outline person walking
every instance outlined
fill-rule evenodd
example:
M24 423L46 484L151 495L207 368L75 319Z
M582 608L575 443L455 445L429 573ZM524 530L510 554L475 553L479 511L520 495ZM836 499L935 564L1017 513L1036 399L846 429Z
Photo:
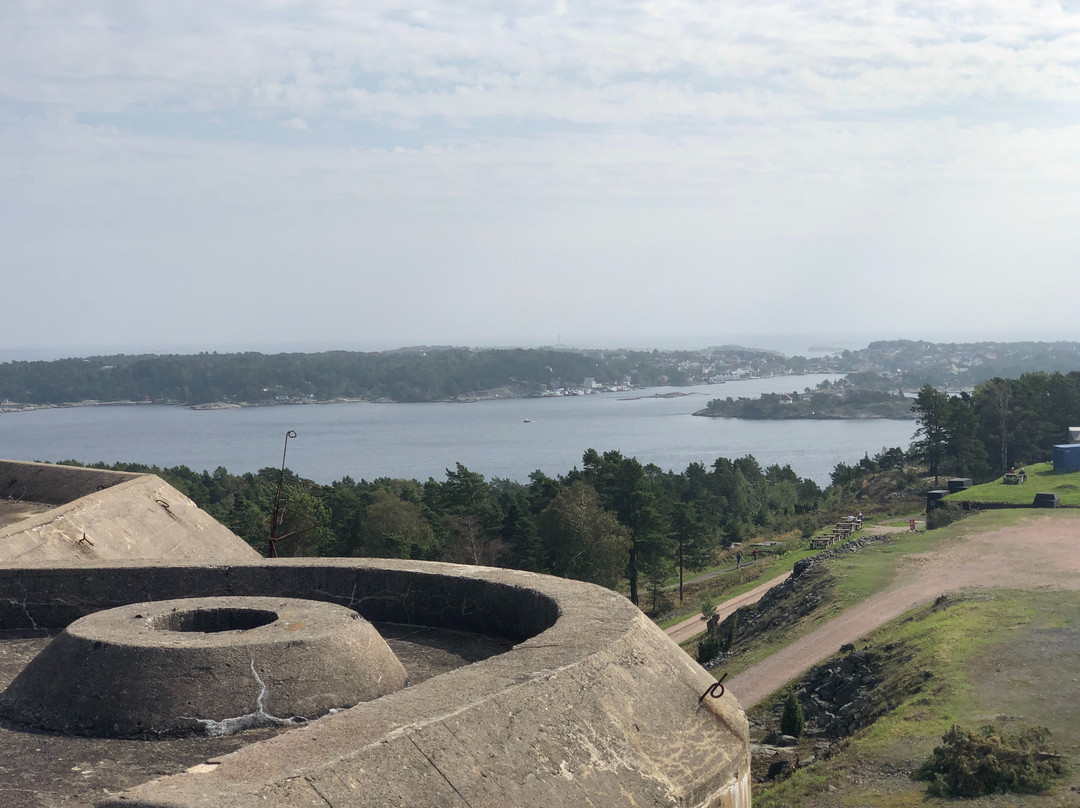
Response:
M741 568L741 564L742 556L741 552L737 552L736 556L737 568Z

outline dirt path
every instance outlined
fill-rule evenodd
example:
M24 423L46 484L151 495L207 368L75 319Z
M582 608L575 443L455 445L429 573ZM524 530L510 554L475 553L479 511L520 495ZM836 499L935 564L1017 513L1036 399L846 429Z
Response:
M761 562L747 559L747 562L740 566L736 565L723 569L721 569L687 578L684 582L685 587L706 582L738 570L751 567ZM666 591L671 591L678 590L679 584L676 582L662 587Z
M751 590L718 605L716 612L722 620L739 608L755 603L770 589L788 578L791 572L787 572ZM705 618L699 615L687 619L666 629L665 633L679 644L706 630ZM736 569L737 568L725 569L690 579L685 583L695 583L711 579ZM876 526L870 529L874 533L908 532L908 527ZM917 523L922 528L921 521Z
M790 576L789 571L769 581L762 584L755 588L722 603L715 609L721 621L737 609L757 602L767 591ZM665 633L676 642L680 644L705 631L706 625L704 616L696 615L666 629Z
M1063 512L1026 519L1016 526L970 536L945 548L907 557L894 585L724 683L746 709L824 659L837 652L842 644L853 642L870 631L915 606L929 601L944 593L970 587L1006 587L1022 589L1041 587L1080 591L1080 513Z

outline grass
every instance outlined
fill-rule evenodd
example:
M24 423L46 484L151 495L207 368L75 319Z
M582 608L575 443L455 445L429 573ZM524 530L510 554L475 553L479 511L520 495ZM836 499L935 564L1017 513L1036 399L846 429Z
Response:
M740 648L736 656L726 659L721 669L733 676L749 668L796 640L891 585L906 568L908 556L938 548L974 533L998 529L1015 524L1031 514L1027 511L1001 510L974 514L956 523L937 530L914 533L897 533L887 542L869 545L857 553L845 554L833 559L815 581L815 592L823 598L816 610L778 631L758 636ZM696 638L682 645L693 657L697 643Z
M907 527L911 518L921 521L925 518L925 510L917 510L901 517L891 518L880 520L875 520L863 529L872 532L874 526L897 527Z
M1069 507L1080 507L1080 472L1055 472L1050 463L1040 463L1025 467L1027 478L1025 483L1013 485L1004 483L1002 478L946 496L945 502L966 502L1023 506L1030 506L1036 493L1044 492L1057 494L1059 498L1059 505Z
M765 555L758 561L745 564L742 569L708 580L715 585L697 587L689 591L678 614L669 617L657 623L660 628L666 629L700 612L700 599L702 595L711 595L720 603L742 594L765 582L790 571L797 562L824 551L811 549L806 545L779 555ZM691 647L696 648L697 639L695 638ZM856 534L851 538L856 538L861 534ZM863 535L868 532L864 528Z
M1029 511L999 510L974 513L958 522L935 530L895 534L889 542L870 546L859 553L842 556L829 563L830 568L838 578L837 589L840 611L858 603L888 587L906 568L908 556L942 548L952 542L980 533L1013 526L1032 515Z
M1014 730L1038 723L1051 729L1051 744L1073 761L1074 773L1047 794L963 800L971 808L1002 805L1055 806L1075 805L1069 792L1080 782L1075 760L1080 749L1080 700L1075 699L1076 671L1080 665L1080 597L1071 592L995 590L956 596L943 606L922 606L886 624L864 639L867 647L885 655L889 649L902 649L906 660L883 671L886 679L877 690L902 695L896 708L837 749L830 759L817 761L785 782L765 789L755 785L754 808L818 808L841 805L905 806L952 805L955 801L927 798L924 786L908 778L953 723L972 729L997 721ZM765 706L752 709L751 716L766 722L771 717Z

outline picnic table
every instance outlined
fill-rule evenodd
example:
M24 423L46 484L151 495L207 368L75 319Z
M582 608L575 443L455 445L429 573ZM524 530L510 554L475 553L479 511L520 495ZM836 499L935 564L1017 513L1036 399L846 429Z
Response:
M824 549L834 543L849 537L857 530L861 529L862 524L861 520L857 519L848 522L846 519L836 523L836 526L828 532L816 537L811 538L810 543L811 549Z
M1020 484L1026 482L1026 473L1022 470L1020 471L1008 472L1004 475L1003 482L1006 484Z

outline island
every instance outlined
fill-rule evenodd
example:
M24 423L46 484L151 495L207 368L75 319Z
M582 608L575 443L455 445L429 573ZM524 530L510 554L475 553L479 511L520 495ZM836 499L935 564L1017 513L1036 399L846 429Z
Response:
M800 419L823 420L858 419L890 419L909 420L915 418L911 408L915 399L905 396L902 391L893 392L859 387L847 380L825 381L815 389L785 394L764 394L757 398L738 398L712 399L705 408L692 413L698 416L739 418L753 420L791 420Z

